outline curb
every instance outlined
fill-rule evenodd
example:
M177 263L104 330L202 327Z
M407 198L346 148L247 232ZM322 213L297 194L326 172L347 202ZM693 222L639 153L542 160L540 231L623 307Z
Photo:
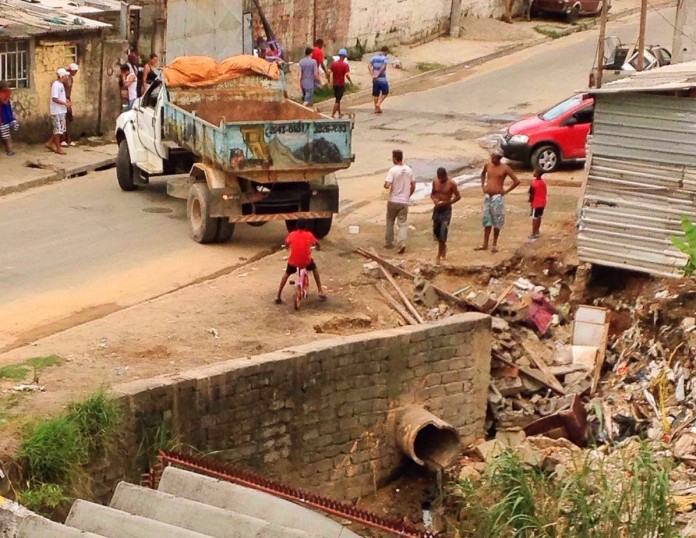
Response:
M42 177L14 185L4 187L0 187L0 197L29 190L38 187L62 181L68 179L81 176L96 170L114 167L116 162L116 157L109 157L96 162L67 169L61 169L48 174Z
M408 87L427 79L449 74L465 69L477 66L514 53L554 40L550 37L543 37L526 43L520 43L502 48L494 52L474 59L413 76L392 84L390 95L400 95L408 92ZM347 108L368 103L372 100L371 90L366 89L350 94L346 94L342 102ZM635 7L608 15L608 21L613 21L639 13L641 7ZM334 102L329 98L315 106L319 112L331 112ZM588 24L583 28L567 35L572 35L590 30L598 26L599 22L595 17L593 24ZM668 7L676 5L676 0L667 0L653 5L654 9Z

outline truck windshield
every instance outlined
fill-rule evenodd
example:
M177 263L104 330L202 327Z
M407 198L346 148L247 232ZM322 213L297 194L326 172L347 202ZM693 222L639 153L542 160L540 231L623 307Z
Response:
M569 110L580 104L584 98L580 95L576 95L556 105L544 112L540 114L540 118L546 121L552 121L556 119L562 115Z

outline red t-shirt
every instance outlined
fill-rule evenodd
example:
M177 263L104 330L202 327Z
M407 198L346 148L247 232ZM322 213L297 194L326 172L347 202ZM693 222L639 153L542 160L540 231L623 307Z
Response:
M310 57L316 61L319 68L321 68L323 64L324 58L323 50L322 49L318 47L314 47Z
M547 186L543 179L539 178L534 178L532 182L530 187L531 203L531 207L534 209L545 208L547 200Z
M312 262L311 251L311 247L317 244L317 240L311 231L304 230L296 230L287 235L285 242L290 250L288 261L288 265L299 268L305 268Z
M345 81L346 75L350 73L350 68L347 62L340 59L332 62L330 66L330 70L333 75L333 86L345 86Z

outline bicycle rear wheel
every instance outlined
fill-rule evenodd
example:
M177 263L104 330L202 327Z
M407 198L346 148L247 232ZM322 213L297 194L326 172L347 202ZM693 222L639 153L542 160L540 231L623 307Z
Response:
M303 291L301 286L297 286L295 295L294 304L295 310L298 310L300 306L302 298Z

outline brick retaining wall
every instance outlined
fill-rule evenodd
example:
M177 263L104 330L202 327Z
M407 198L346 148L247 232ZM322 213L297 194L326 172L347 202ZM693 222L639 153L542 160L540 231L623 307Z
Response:
M435 323L319 341L303 346L207 366L174 376L166 376L120 385L115 392L126 403L127 429L120 443L131 450L104 465L96 482L106 487L95 495L107 497L111 487L122 477L144 436L152 439L164 422L179 441L205 451L218 451L216 457L250 468L270 477L344 498L357 498L386 482L402 462L393 434L396 411L407 404L419 404L457 428L465 442L482 435L489 379L491 338L489 317L477 314L463 314Z

